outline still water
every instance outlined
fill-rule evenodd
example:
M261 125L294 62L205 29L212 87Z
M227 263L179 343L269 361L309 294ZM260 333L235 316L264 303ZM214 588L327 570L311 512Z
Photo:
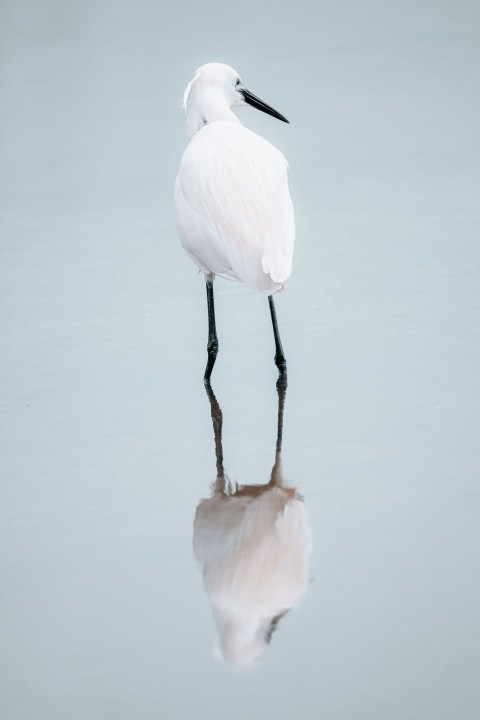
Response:
M255 3L86 0L81 3L4 0L0 9L1 83L1 405L2 437L0 710L7 720L238 719L412 720L470 718L478 713L478 672L479 282L479 14L476 2L417 2ZM184 144L181 97L195 67L215 59L236 67L249 88L290 118L288 126L247 108L238 109L242 122L277 145L288 156L298 232L293 275L276 305L289 366L288 391L278 395L267 301L243 287L223 281L215 283L220 349L209 398L203 385L207 323L203 281L179 246L173 221L172 186ZM253 642L234 645L216 583L228 588L241 614L252 595L246 586L260 562L251 545L266 551L276 569L264 564L266 625L240 629ZM234 563L227 549L241 536L247 549L236 561L246 571L239 587L224 579ZM290 513L292 522L274 546L268 528ZM282 463L277 464L279 400L284 401Z

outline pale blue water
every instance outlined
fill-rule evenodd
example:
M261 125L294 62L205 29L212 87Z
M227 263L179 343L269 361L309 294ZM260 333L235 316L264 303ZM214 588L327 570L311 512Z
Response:
M5 1L0 12L2 389L1 632L1 715L9 720L62 720L242 718L397 720L473 718L478 712L479 277L479 10L474 2L338 3L258 4L127 2L39 3ZM214 658L215 628L191 547L194 510L216 476L210 408L201 381L205 362L206 314L203 282L177 242L172 205L172 184L184 145L181 97L195 67L213 59L234 65L250 89L290 118L289 127L245 108L241 120L279 146L289 158L298 232L294 273L276 307L290 369L284 435L285 476L300 489L314 524L313 582L302 603L281 622L262 665L239 673ZM225 467L238 483L267 483L274 455L276 404L273 345L266 301L242 287L219 281L216 285L217 319L221 347L212 382L223 411Z

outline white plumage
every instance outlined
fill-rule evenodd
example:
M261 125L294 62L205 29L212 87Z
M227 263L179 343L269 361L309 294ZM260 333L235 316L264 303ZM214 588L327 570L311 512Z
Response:
M175 205L177 226L181 242L187 253L209 280L216 275L243 282L256 290L269 295L281 289L291 273L295 231L293 209L287 182L287 163L281 152L268 142L243 126L230 108L248 103L285 121L282 116L246 90L236 72L226 64L213 63L200 67L185 92L186 131L189 142L182 158L175 185Z

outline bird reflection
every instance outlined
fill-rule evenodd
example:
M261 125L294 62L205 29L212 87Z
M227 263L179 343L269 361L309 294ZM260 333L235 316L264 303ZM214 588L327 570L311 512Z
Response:
M202 569L205 590L213 605L213 613L219 636L221 653L227 662L242 665L253 663L262 657L280 620L296 603L307 590L310 580L311 525L307 511L295 488L287 485L283 477L281 460L284 408L286 392L286 375L277 381L278 401L278 417L275 459L269 482L262 485L232 485L224 471L222 441L222 412L209 382L205 385L210 404L214 430L217 473L211 497L200 501L195 515L193 543L195 557Z

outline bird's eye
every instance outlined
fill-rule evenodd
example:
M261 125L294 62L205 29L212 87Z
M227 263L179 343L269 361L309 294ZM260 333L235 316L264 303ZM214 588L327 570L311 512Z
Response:
M236 87L240 85L241 83L241 81L239 77L236 81L235 85Z

